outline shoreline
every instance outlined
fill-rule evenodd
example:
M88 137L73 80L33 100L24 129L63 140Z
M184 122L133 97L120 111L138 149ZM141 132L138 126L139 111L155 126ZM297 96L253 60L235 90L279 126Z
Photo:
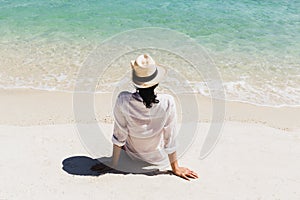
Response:
M53 91L49 91L30 89L15 89L11 90L5 89L0 89L0 109L2 114L0 117L0 125L29 126L59 124L88 123L101 122L108 123L112 123L113 119L111 111L113 106L112 94L106 93L95 93L95 113L96 119L87 118L77 122L74 118L73 107L73 93ZM271 127L284 130L291 131L300 129L300 120L298 116L300 112L300 107L267 107L232 101L224 101L225 105L225 117L224 121L232 121L262 124ZM210 98L199 95L195 95L197 100L199 115L198 122L211 122L212 103ZM189 101L190 95L181 95L181 99ZM186 111L190 113L194 111ZM190 119L194 121L196 119Z
M10 91L18 91L27 90L32 91L49 92L68 93L73 94L73 91L66 90L52 89L46 89L30 87L19 88L21 87L12 88L0 87L0 94L1 92ZM262 104L250 102L239 100L233 100L227 99L224 101L231 102L240 103L250 105L261 107L278 108L300 108L300 104L298 105L290 105L286 104L276 105ZM93 94L93 93L98 95L105 94L110 94L107 92L98 91L94 92L77 92L80 93L89 93ZM210 98L202 94L198 93L198 95L202 96L205 98ZM197 94L196 92L195 94Z

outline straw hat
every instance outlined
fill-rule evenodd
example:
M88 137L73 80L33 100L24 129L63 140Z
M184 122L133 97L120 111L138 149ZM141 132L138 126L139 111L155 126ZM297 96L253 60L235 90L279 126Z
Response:
M137 57L136 60L131 61L132 73L132 80L134 85L138 88L146 88L150 87L159 83L163 77L165 75L166 71L163 67L157 65L150 55L146 54L144 54Z

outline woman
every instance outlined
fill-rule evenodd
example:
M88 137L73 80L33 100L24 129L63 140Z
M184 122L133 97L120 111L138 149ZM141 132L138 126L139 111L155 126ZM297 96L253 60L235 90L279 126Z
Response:
M187 180L191 178L198 178L197 174L191 170L178 165L176 154L176 143L175 139L177 118L176 117L176 108L173 96L165 94L155 95L154 90L158 85L159 81L164 77L165 69L155 64L155 62L148 54L138 56L135 61L131 61L132 73L132 80L136 89L136 93L125 92L121 92L118 97L114 109L114 116L115 120L112 140L113 144L113 155L111 164L113 168L117 167L122 148L132 159L142 160L149 163L157 165L169 160L173 173Z

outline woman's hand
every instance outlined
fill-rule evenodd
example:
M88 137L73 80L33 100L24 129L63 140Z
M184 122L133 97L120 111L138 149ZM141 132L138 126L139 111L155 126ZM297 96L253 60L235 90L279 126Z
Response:
M193 178L194 179L198 178L198 174L189 169L184 167L179 167L177 160L176 151L174 153L168 154L170 163L171 164L172 172L176 175L185 179L189 181L189 178Z
M95 165L90 168L92 171L98 171L96 172L106 173L113 170L112 168L102 163L99 163Z
M190 179L188 178L192 178L194 179L198 178L198 177L197 173L196 173L189 169L184 167L177 167L172 170L174 174L185 179L189 181Z

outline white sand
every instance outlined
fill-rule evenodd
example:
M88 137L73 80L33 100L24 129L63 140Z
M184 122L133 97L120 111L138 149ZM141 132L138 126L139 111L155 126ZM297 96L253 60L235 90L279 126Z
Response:
M200 124L200 131L192 146L179 161L181 165L191 168L199 174L199 179L188 182L173 175L159 175L153 176L139 175L107 174L99 176L87 176L71 175L62 169L64 160L76 156L82 156L91 157L83 147L76 132L70 103L71 97L67 94L6 91L2 92L1 96L0 137L0 199L123 199L247 199L300 199L300 139L298 109L283 108L279 109L263 108L241 104L227 105L226 122L222 132L222 136L213 152L203 160L198 159L200 154L201 144L209 126L205 121L209 121L209 114L203 114ZM110 107L106 106L98 115L103 121L109 117ZM112 123L103 124L107 132L112 131ZM75 170L80 167L71 162L68 167ZM200 100L202 104L206 104L204 100Z

